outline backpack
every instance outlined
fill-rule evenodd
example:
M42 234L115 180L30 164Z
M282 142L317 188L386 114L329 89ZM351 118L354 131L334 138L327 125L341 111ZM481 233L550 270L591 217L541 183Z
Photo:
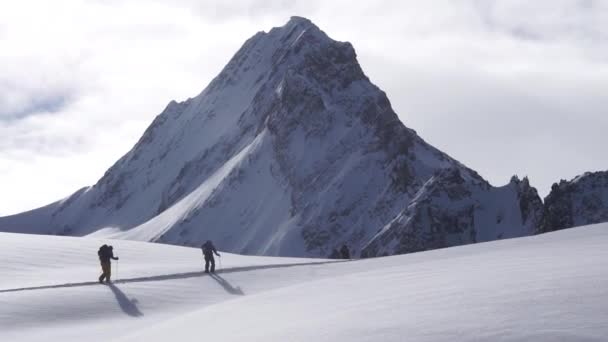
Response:
M212 243L207 243L207 242L201 246L202 249L204 254L212 254L213 252L214 247Z
M106 254L106 249L107 251L108 246L104 244L104 245L100 247L98 251L98 255L100 258Z

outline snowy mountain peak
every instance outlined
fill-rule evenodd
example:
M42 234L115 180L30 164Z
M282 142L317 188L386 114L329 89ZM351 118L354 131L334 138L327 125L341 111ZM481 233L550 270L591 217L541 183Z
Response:
M307 35L308 39L313 39L320 42L333 42L333 40L309 19L297 16L292 16L288 22L284 26L272 28L269 32L270 35L278 35L282 36L282 42L287 42L288 40L291 46L292 46L301 42L303 37Z
M307 18L299 16L291 16L289 20L285 25L284 27L288 27L301 26L305 28L313 27L316 28L318 27L312 23L312 21Z
M385 93L369 81L359 64L352 44L333 40L306 18L293 17L286 25L256 34L245 42L224 68L199 95L182 102L171 101L161 114L157 116L134 147L112 166L95 185L78 192L67 199L28 213L0 219L0 230L50 234L91 235L195 246L210 238L225 250L239 253L292 256L327 256L343 244L350 245L354 255L385 255L532 234L537 229L542 203L526 178L495 189L475 172L428 144L400 122Z

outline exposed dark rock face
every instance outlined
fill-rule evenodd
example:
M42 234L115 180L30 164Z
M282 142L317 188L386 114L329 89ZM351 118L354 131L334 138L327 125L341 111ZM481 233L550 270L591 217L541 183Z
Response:
M526 176L521 182L516 176L510 181L517 186L517 195L522 218L523 222L528 222L529 226L532 227L536 230L542 223L544 212L544 205L536 189L530 185L529 180Z
M608 171L602 172L589 172L577 177L570 181L562 180L558 183L553 184L551 192L545 199L544 218L538 232L548 232L577 226L604 222L608 222Z
M495 189L475 173L461 170L456 167L439 171L423 186L407 208L394 220L386 226L363 248L362 256L367 257L400 254L506 238L530 235L534 232L542 216L542 203L535 189L530 187L526 178L522 182L515 176L507 186Z

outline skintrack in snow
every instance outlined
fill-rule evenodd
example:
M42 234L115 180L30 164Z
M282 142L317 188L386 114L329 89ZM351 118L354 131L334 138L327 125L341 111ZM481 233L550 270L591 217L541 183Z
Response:
M198 246L209 238L224 250L244 254L325 257L343 245L349 245L353 257L389 255L529 235L538 232L547 209L527 179L514 178L505 186L493 187L478 174L430 145L399 121L385 93L373 84L363 72L351 43L334 41L306 18L294 17L284 26L256 34L247 41L219 74L200 94L183 102L172 101L155 119L134 147L112 166L96 184L82 189L62 200L32 211L0 219L0 230L10 232L105 237Z
M503 342L606 341L608 322L608 223L533 236L389 257L344 262L235 255L222 252L223 266L214 277L204 273L200 249L131 241L0 233L0 239L4 244L0 251L0 341L21 342L57 341L66 342L120 341L125 342L207 341L324 342L403 342ZM96 282L96 248L105 243L112 243L122 259L120 274L109 287Z

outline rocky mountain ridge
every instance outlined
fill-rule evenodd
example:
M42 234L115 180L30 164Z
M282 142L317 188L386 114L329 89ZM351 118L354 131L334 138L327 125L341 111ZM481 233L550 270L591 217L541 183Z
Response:
M111 167L95 185L82 189L65 199L36 210L0 219L0 231L83 236L89 235L196 246L210 238L224 250L247 254L324 257L343 243L351 246L355 256L382 256L534 234L540 230L546 211L536 191L526 179L514 178L504 187L493 187L478 174L429 144L400 122L385 93L372 84L359 65L351 43L334 41L307 19L294 17L284 26L256 34L246 42L214 80L197 96L182 102L172 101L152 123L135 146Z
M554 183L550 193L545 199L545 203L542 223L539 227L539 232L548 232L578 226L604 222L608 222L608 171L601 172L588 172L569 181L562 180L558 183Z

